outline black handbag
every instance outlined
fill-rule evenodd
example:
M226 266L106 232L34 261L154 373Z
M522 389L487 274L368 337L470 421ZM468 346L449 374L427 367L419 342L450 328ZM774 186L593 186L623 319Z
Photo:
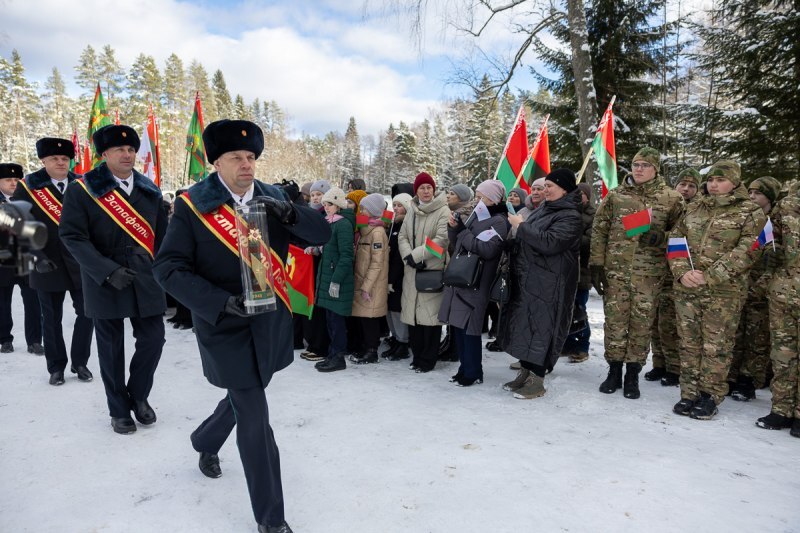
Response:
M509 284L509 268L507 254L504 252L500 259L499 266L491 287L489 297L490 300L504 306L509 300L510 295Z
M455 255L447 266L444 273L443 280L444 285L457 288L469 288L477 290L479 285L483 267L483 260L476 253L466 252L462 249L459 253Z
M443 276L443 270L417 270L415 273L415 287L418 293L438 293L443 291L443 284L442 280ZM415 215L412 224L412 243L416 243L416 218Z

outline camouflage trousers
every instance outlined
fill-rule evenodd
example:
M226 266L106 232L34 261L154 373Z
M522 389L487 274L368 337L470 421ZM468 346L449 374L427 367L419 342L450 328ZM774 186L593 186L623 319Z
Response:
M787 298L785 294L771 294L769 304L770 325L772 332L772 346L770 354L774 375L770 385L772 393L772 411L783 416L800 418L800 365L798 361L800 357L800 298L795 299ZM800 280L795 280L794 284L800 284Z
M676 374L680 373L679 341L677 330L677 320L672 290L664 288L657 298L656 317L651 330L651 344L653 368L662 368L669 372Z
M727 295L709 294L707 290L687 289L676 289L674 294L677 317L677 327L681 345L680 362L680 386L682 399L696 400L702 391L710 395L718 406L728 392L727 377L732 356L731 354L741 309L742 297L736 293Z
M627 362L645 364L649 350L651 330L656 310L656 299L661 290L662 278L649 276L619 276L609 273L604 299L604 312L605 316L604 333L605 360L609 362Z
M752 378L756 388L765 387L768 367L770 363L770 340L769 309L767 300L755 300L748 298L744 304L736 333L731 365L727 380L734 383L740 375Z

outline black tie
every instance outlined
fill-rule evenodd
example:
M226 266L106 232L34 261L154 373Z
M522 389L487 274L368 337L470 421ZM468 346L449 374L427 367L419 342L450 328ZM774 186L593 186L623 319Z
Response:
M58 188L61 193L63 194L64 190L64 183L62 182L58 182L57 185Z
M122 180L121 183L122 187L127 193L128 183L126 180Z

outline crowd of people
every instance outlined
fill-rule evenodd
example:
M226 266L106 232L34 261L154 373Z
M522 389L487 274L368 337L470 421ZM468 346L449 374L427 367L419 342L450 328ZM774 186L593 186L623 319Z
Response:
M516 358L516 376L501 386L516 399L529 400L545 395L545 379L561 357L576 365L588 360L591 336L586 306L592 287L603 299L606 376L598 391L640 398L639 375L652 349L652 369L643 377L681 390L672 412L700 420L712 419L726 396L748 402L763 386L772 388L772 410L755 424L800 438L800 194L766 175L744 184L739 163L719 160L703 174L689 167L678 174L674 188L661 172L661 153L645 146L632 159L631 172L595 206L593 188L561 167L525 186L508 189L497 179L443 189L428 172L392 187L390 204L358 178L347 183L346 191L325 180L276 186L255 180L255 162L264 148L263 132L249 121L224 120L211 123L203 133L207 156L216 172L167 203L154 183L133 168L140 141L134 129L124 125L105 126L94 135L94 145L105 161L81 178L68 171L74 148L66 139L44 138L35 147L44 167L25 176L19 164L0 163L0 201L28 201L31 215L48 228L47 246L33 252L34 268L27 277L6 269L0 280L0 352L13 352L11 296L15 283L23 287L27 351L45 356L50 385L63 386L67 363L81 382L93 381L87 365L93 331L113 430L120 434L134 434L138 423L152 426L158 417L147 401L165 340L164 319L168 297L176 307L173 327L194 330L207 380L227 392L213 412L190 436L203 474L214 479L222 474L217 453L234 428L259 531L286 533L278 453L272 433L264 390L274 374L292 362L294 348L321 373L346 370L347 365L408 360L411 372L428 373L442 360L460 362L450 381L461 388L483 384L482 351L503 351ZM244 302L241 268L257 261L240 257L237 211L257 205L267 213L271 257L258 264L272 269L278 304L275 312L256 314ZM290 244L313 258L315 289L313 312L308 317L293 313L282 282ZM63 304L69 291L75 311L71 350L67 352L62 329ZM136 342L126 378L123 319L129 319Z

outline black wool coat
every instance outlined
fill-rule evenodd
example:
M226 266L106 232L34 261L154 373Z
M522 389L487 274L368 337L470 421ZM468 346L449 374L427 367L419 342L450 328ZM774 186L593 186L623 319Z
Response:
M518 227L511 254L510 299L503 312L498 339L503 350L517 358L552 370L563 347L570 326L579 276L579 251L583 226L580 210L580 191L576 190L556 201L543 203Z
M56 270L46 273L41 273L31 270L29 282L31 288L47 292L58 292L75 290L81 288L80 268L78 263L69 252L59 236L58 226L39 205L22 185L18 185L12 200L26 201L32 204L31 214L36 221L44 223L47 228L48 236L47 245L39 252L56 265ZM47 171L43 168L26 176L24 180L26 184L32 191L45 189L63 204L63 195L53 183ZM67 185L79 177L70 171L67 178Z
M239 258L215 237L183 199L179 197L163 244L156 258L154 269L156 278L162 287L192 312L204 374L210 383L221 388L238 389L267 386L274 373L288 366L293 361L293 338L292 315L279 298L276 311L245 318L222 314L228 297L243 293ZM292 239L315 245L324 245L332 235L327 221L311 208L293 205L297 217L294 225L284 225L270 216L268 223L270 245L284 262ZM190 188L188 194L200 213L211 213L225 203L234 208L233 200L217 174L213 174ZM284 200L284 196L277 187L255 181L254 196L267 196Z
M130 196L121 190L106 164L103 163L83 176L89 193L77 181L69 185L64 196L63 210L59 232L62 241L80 266L86 316L98 319L111 319L133 317L149 317L163 314L166 309L165 294L153 277L152 270L153 261L148 252L114 222L93 199L103 196L113 190L121 197L127 200L150 225L155 234L155 251L159 249L166 230L167 216L163 206L161 191L153 182L139 172L134 171L134 186ZM109 285L106 280L119 267L127 267L137 272L133 284L122 290L118 290Z
M399 220L390 225L389 238L389 259L388 282L392 287L393 292L390 292L388 296L388 310L392 312L400 312L401 310L403 279L405 263L399 252L398 238L401 227L402 229L403 220Z

